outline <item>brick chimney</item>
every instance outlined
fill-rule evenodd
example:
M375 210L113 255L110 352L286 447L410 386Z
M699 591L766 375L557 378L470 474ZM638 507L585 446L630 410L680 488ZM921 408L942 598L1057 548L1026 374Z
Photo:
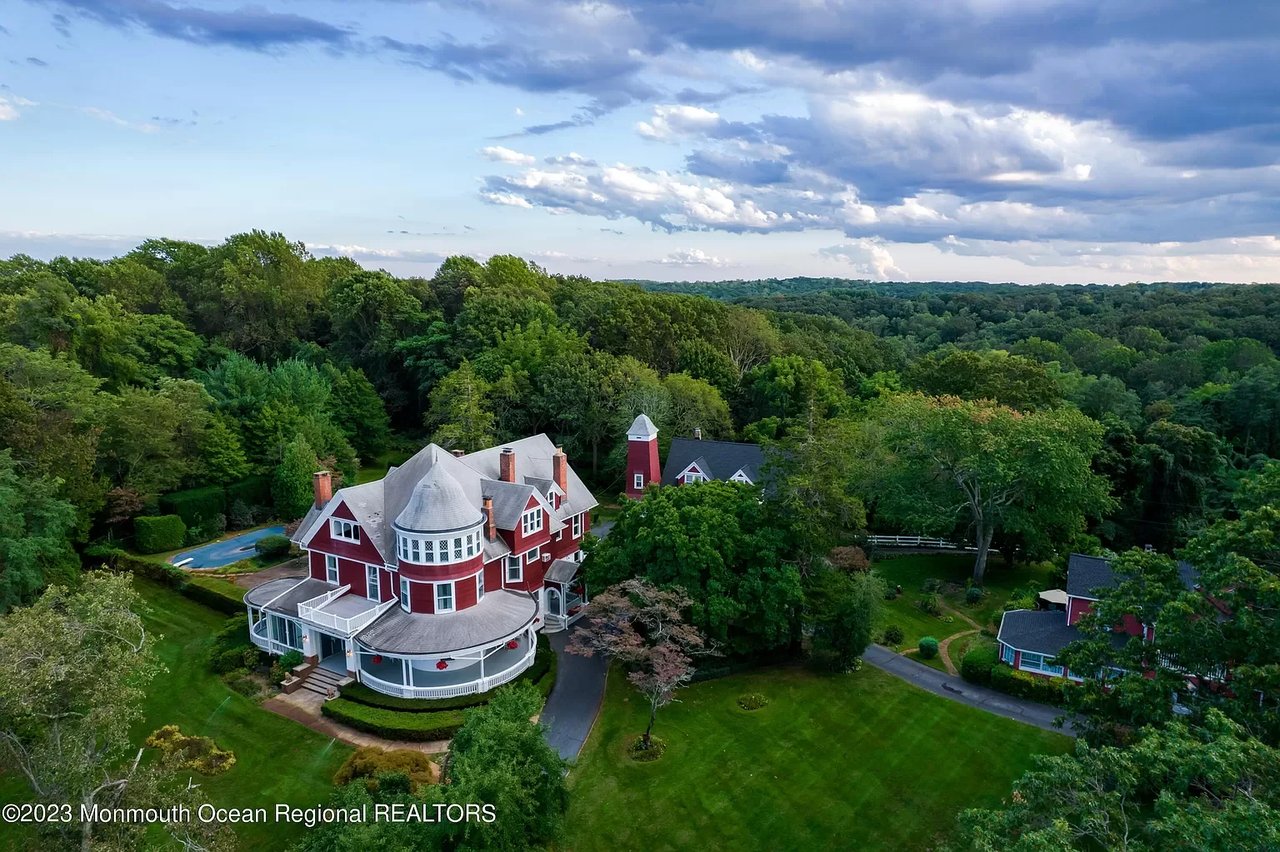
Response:
M702 440L702 431L700 427L694 427L694 436L695 440Z
M456 458L462 458L466 454L464 450L459 448L456 448L451 451L453 456Z
M552 458L553 466L553 479L558 488L567 495L567 457L562 448L558 446Z
M512 448L505 448L501 450L500 459L500 479L505 482L512 483L516 483L516 454Z
M332 477L329 471L326 470L313 473L313 487L315 506L317 508L323 508L331 499L333 495L332 486Z
M494 517L493 499L487 496L483 498L483 510L485 518L485 533L487 540L492 541L496 539L496 525Z

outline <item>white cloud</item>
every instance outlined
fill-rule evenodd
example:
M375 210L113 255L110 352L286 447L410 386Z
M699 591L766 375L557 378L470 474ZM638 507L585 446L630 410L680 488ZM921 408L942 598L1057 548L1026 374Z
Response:
M161 128L152 122L134 122L123 118L108 110L97 107L88 106L78 108L81 113L110 124L144 133L152 133L157 131Z
M1218 280L1228 268L1235 276L1252 271L1257 280L1275 280L1280 277L1280 237L1269 235L1215 239L1189 242L1171 241L1154 243L1050 240L1040 241L1018 240L1012 241L963 239L950 235L933 243L941 251L959 256L1008 258L1032 267L1082 268L1151 279L1199 280Z
M0 95L0 121L8 121L15 120L20 117L21 113L19 108L37 106L37 102L28 99L17 95L10 94L8 95Z
M439 264L447 255L434 251L410 249L395 249L371 247L352 244L309 244L308 248L312 253L325 256L348 257L358 261L380 262L393 261L412 263Z
M654 108L651 118L647 121L640 121L635 126L636 131L643 137L656 140L668 140L676 136L704 133L718 125L721 119L718 113L700 107L688 105L659 105Z
M661 265L690 267L694 266L715 267L724 267L732 264L726 259L710 255L700 249L688 249L673 252L654 262Z
M893 257L883 241L875 238L862 238L853 241L820 249L818 254L851 266L857 274L879 279L893 279L902 280L907 278L906 273L896 265Z
M530 155L502 146L489 146L481 149L480 153L487 159L491 161L523 166L532 166L537 159Z

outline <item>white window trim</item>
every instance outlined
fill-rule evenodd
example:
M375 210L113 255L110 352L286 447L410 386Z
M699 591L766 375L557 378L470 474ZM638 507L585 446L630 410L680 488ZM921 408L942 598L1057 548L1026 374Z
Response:
M410 583L407 577L400 577L400 589L399 600L402 611L409 612L411 602Z
M694 484L709 481L709 477L694 464L690 464L679 476L682 483L687 484Z
M453 581L448 581L434 584L434 613L447 613L456 611L456 589ZM447 608L441 606L440 597L441 591L447 587L449 594L449 604Z
M523 569L524 561L519 555L510 555L506 557L505 572L506 583L518 583L523 582ZM517 576L512 578L512 569L515 568Z
M476 583L477 603L483 599L486 593L485 586L484 573L483 569L476 574Z
M483 551L483 537L479 528L460 533L436 534L431 535L410 533L396 530L397 544L397 556L401 560L420 565L436 565L457 564L473 558ZM461 540L462 544L461 553L454 547L455 540Z
M331 554L325 554L326 581L336 585L339 581L339 564L338 557Z
M1022 651L1019 660L1018 668L1025 671L1059 677L1064 676L1065 667L1049 665L1045 661L1054 659L1046 655L1033 652ZM1028 663L1028 654L1039 659L1039 663Z
M741 470L739 470L730 477L730 481L751 485L754 484L750 478Z
M522 513L521 522L522 534L526 536L542 531L544 527L543 516L543 512L541 506L537 506Z
M1002 644L1001 649L1001 660L1011 666L1015 660L1016 651L1012 647L1006 644Z
M344 519L330 517L330 527L331 535L334 539L349 542L356 543L360 543L360 527L356 522ZM349 535L345 531L349 531Z
M540 547L535 547L524 553L524 564L529 565L533 564L539 560L541 556L541 552Z
M366 565L366 598L372 601L376 601L380 602L380 588L381 584L380 577L381 569L375 565ZM370 573L372 573L372 588L370 588Z
M643 490L644 486L644 473L635 473L633 479L633 486L634 490Z
M573 516L571 522L571 534L574 539L580 538L583 533L583 517L581 513Z

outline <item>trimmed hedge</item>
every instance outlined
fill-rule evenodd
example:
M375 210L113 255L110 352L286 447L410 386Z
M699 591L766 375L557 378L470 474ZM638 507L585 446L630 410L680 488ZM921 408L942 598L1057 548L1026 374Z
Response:
M994 689L1016 697L1052 705L1061 705L1064 700L1063 692L1069 682L1061 678L1046 678L1015 670L1008 666L1000 664L990 669L991 677L989 686Z
M160 497L160 506L166 512L178 515L189 526L200 526L208 523L218 516L226 513L228 504L226 490L221 486L215 485L173 492Z
M177 514L155 516L141 516L134 519L135 543L138 551L145 554L158 553L178 549L184 544L187 526Z
M186 584L179 589L184 595L215 610L231 615L237 615L245 612L244 590L234 584L212 577L196 576L187 578Z
M937 638L927 636L920 639L918 645L918 654L923 659L932 659L938 655L939 645Z
M451 739L463 724L465 714L461 710L415 713L372 707L339 697L325 702L322 706L323 715L353 728L388 739L421 742Z
M1000 665L997 649L989 646L982 646L971 649L962 659L960 665L960 674L966 680L981 685L990 685L992 671L995 666Z
M358 704L403 713L432 713L451 710L462 710L487 704L492 696L492 690L486 692L440 699L415 699L386 695L359 683L352 683L341 690L341 698ZM545 698L554 684L558 661L547 639L543 634L539 634L535 659L531 667L514 679L513 683L526 682L533 684Z
M226 487L226 503L229 506L238 499L248 506L272 506L271 489L271 477L266 475L248 477Z

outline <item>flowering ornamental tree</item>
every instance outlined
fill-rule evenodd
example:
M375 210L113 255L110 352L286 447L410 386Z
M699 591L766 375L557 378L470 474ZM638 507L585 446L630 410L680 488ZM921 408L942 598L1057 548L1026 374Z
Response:
M628 681L648 700L650 709L649 723L642 737L642 748L648 749L658 709L672 702L676 690L690 681L694 671L692 659L696 656L716 653L697 629L685 622L683 614L693 603L682 589L660 589L643 579L631 579L610 587L594 597L587 607L584 622L576 630L566 648L568 652L590 657L600 653L619 661L629 670Z

